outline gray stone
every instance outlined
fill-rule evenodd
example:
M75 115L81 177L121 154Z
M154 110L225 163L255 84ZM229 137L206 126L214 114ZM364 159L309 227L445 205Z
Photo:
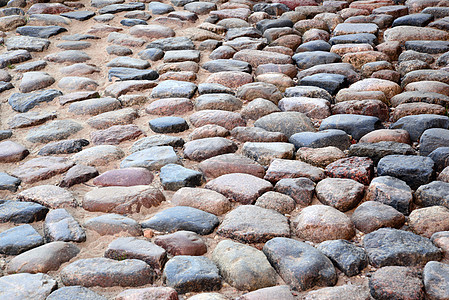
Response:
M145 69L149 67L150 67L150 63L149 63L145 60L143 60L135 58L125 57L121 56L113 59L108 63L105 65L108 67L119 67L126 68Z
M317 247L323 254L330 258L331 261L342 271L348 276L354 276L360 273L368 264L368 257L363 248L356 246L349 242L345 240L332 240L320 243Z
M307 131L314 132L316 131L311 121L305 114L297 112L279 112L270 114L259 119L254 123L254 126L262 128L268 131L276 132L280 132L284 133L288 137L289 137L296 133L301 132Z
M167 117L162 117L150 120L149 125L151 130L157 133L177 133L182 132L186 130L188 130L189 127L185 119L184 119L180 117L166 116Z
M72 160L78 164L84 164L90 166L95 166L106 165L112 161L120 159L125 156L124 152L119 148L115 146L111 145L100 145L85 149L77 153L72 156Z
M66 287L62 287L51 293L45 300L104 300L108 299L86 288L79 286L68 286Z
M329 117L323 120L320 126L319 130L334 129L340 129L351 135L354 139L359 140L363 136L368 133L375 130L383 128L382 124L379 118L370 116L357 115L347 114L337 114Z
M44 227L43 229L45 238L47 242L57 241L72 242L84 242L86 239L86 234L84 230L74 218L64 209L54 209L49 212L45 218Z
M426 207L433 206L444 206L449 208L449 183L441 181L434 181L428 184L422 185L416 190L415 197L415 202L419 205Z
M34 37L43 38L48 38L63 32L66 32L67 30L66 28L59 26L21 26L16 29L16 33L17 33L21 35Z
M373 201L366 201L356 208L351 217L351 219L354 224L356 228L364 233L369 233L374 231L380 228L390 227L391 228L401 228L405 221L405 216L391 206L379 202Z
M43 220L49 209L37 203L27 202L4 200L0 200L0 222L26 223L30 223Z
M316 132L302 132L294 134L289 138L289 142L295 145L295 148L298 149L303 147L316 148L321 148L331 146L337 147L341 150L347 150L351 144L349 135L344 131L340 129L327 129Z
M221 287L221 279L218 268L216 266L212 261L205 257L191 256L185 256L177 256L169 260L164 268L163 279L166 285L176 289L178 293L199 292L219 290Z
M32 111L34 112L30 112L18 114L14 115L8 122L9 127L12 129L27 127L38 125L39 125L46 122L46 121L51 120L57 117L57 116L56 112L48 112L44 111L40 112L36 112Z
M370 184L367 191L367 199L372 201L376 201L390 206L394 208L403 214L408 215L411 211L411 205L413 200L412 191L408 185L403 181L397 178L388 176L380 176L373 179Z
M140 224L134 220L130 218L121 215L115 214L105 214L100 216L89 219L83 224L85 228L96 232L102 236L105 235L111 235L124 234L130 236L138 236L142 235L142 230Z
M57 281L48 275L43 273L33 274L24 273L22 274L16 274L0 277L0 297L6 299L41 300L45 300L48 295L57 288Z
M331 261L318 250L312 246L302 242L286 238L277 237L270 240L264 245L263 250L268 259L285 282L298 291L303 291L311 288L315 286L332 286L336 284L338 278L334 267Z
M169 164L161 167L160 178L161 182L164 189L169 190L175 191L183 187L191 187L200 186L203 181L203 177L202 173L197 171L185 168L177 164Z
M138 167L142 167L146 168L150 170L158 170L162 167L167 164L175 163L179 163L179 159L171 146L156 146L137 151L132 154L128 156L121 162L120 166L121 168Z
M426 264L424 268L423 274L423 278L426 294L430 299L442 299L449 298L449 265L435 261L431 261Z
M441 128L431 128L426 130L425 130L421 136L419 141L420 145L419 151L420 155L425 156L429 156L430 153L440 147L443 147L449 145L449 130Z
M16 255L24 252L28 250L36 247L41 245L45 242L42 237L31 225L26 224L11 228L0 233L0 253L8 255Z
M122 67L114 67L108 70L108 77L109 81L111 81L114 76L120 80L153 80L158 79L159 75L156 71L152 70L139 70L134 68Z
M382 228L366 235L363 240L363 244L372 265L376 267L381 267L394 265L399 266L416 266L423 265L428 262L434 260L440 260L442 255L441 250L433 245L433 243L428 239L407 231L388 228Z
M32 52L41 52L49 48L50 42L48 39L38 38L39 37L23 36L13 36L6 39L5 45L8 51L17 50L24 50Z
M52 89L47 90L30 93L14 93L9 97L8 102L15 111L22 112L26 112L33 108L42 102L49 102L62 94L60 91Z
M74 153L82 151L83 147L90 145L88 141L84 139L72 139L70 140L65 140L48 144L43 147L38 153L38 155L46 155L61 154L65 154Z
M275 285L276 283L276 273L272 266L271 266L263 252L250 246L227 240L219 242L215 248L212 255L212 259L217 265L224 279L232 286L240 290L248 290L250 291Z
M149 137L145 137L137 141L132 145L131 150L132 153L156 146L162 146L181 147L184 145L184 141L182 138L165 135L153 135Z
M362 199L364 194L364 185L356 181L351 179L341 178L327 178L322 180L318 183L316 187L316 191L317 197L321 203L331 206L343 212L350 210L356 207Z
M226 215L218 229L217 234L221 236L226 237L245 243L263 243L275 237L290 237L290 230L287 218L276 211L252 205L240 205Z
M434 163L431 158L418 156L402 155L389 155L382 158L379 162L377 168L377 172L379 176L386 176L384 175L395 177L404 181L413 189L417 189L421 185L429 183L433 179L434 173L433 166L434 168Z
M49 123L36 128L29 131L26 138L29 142L36 143L47 143L52 141L66 139L71 135L79 131L83 128L81 124L71 120L56 120Z
M125 11L144 10L145 10L145 5L144 3L136 2L130 2L132 3L116 4L112 4L102 7L98 12L101 14L110 14L108 13L114 14Z
M432 128L438 128L449 129L449 117L445 116L430 114L421 114L419 115L414 115L406 116L401 118L390 126L391 129L403 129L409 132L412 141L419 141L422 134L425 130Z
M151 95L152 98L174 98L178 97L183 98L192 98L197 88L197 86L193 83L181 81L171 80L165 80L160 83L152 90Z
M180 230L192 231L199 234L204 235L211 233L219 223L218 218L214 215L195 208L183 206L178 206L176 207L168 208L158 213L151 218L141 223L143 228L150 228L158 231L171 233Z
M79 115L98 115L98 114L114 110L120 108L121 106L120 102L116 98L108 97L103 98L97 98L84 100L76 102L70 104L68 111L74 114Z
M360 143L351 145L349 149L348 155L351 156L368 157L373 160L374 164L378 163L380 159L388 155L415 155L416 153L414 149L409 145L403 143L386 141L374 143Z

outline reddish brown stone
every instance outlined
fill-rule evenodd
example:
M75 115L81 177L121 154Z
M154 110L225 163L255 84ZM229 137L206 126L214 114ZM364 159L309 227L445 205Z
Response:
M295 66L291 64L275 64L269 63L271 64L267 64L259 65L256 70L255 73L256 76L267 73L275 72L280 73L282 73L290 77L290 78L294 78L297 74L297 70Z
M270 182L267 181L252 175L240 173L233 173L220 176L208 182L205 187L216 191L224 195L234 201L239 202L243 204L250 204L254 203L259 196L265 192L274 189Z
M219 193L209 189L197 188L183 187L176 192L171 199L171 203L177 206L187 206L195 208L217 215L221 215L225 213L231 209L231 203L226 197Z
M253 160L243 156L236 154L225 154L216 156L203 161L199 163L198 167L206 178L208 180L216 178L222 175L233 173L243 173L252 175L261 178L265 175L264 167Z
M424 286L422 281L416 271L408 267L396 266L387 266L380 269L373 273L369 280L369 284L371 295L376 299L386 299L384 298L393 299L425 299Z
M432 206L414 210L410 213L409 220L409 225L413 232L419 235L429 238L436 232L445 231L449 231L449 209L445 207L441 206Z
M179 231L174 233L157 237L153 240L155 244L163 248L170 254L174 256L179 255L201 256L207 252L207 247L205 243L198 234L188 231Z
M61 187L70 187L76 184L82 183L86 182L95 177L98 176L98 172L94 167L77 164L68 170L63 179L59 185Z
M285 55L266 51L254 50L241 50L234 55L233 59L245 61L251 64L253 68L257 68L259 65L272 63L275 64L292 64L293 62L290 56Z
M211 137L225 137L229 135L229 130L221 126L212 124L209 124L195 129L189 136L192 140Z
M273 3L279 3L284 4L290 8L292 10L299 6L316 6L319 4L314 0L274 0Z
M209 13L211 16L215 16L219 19L236 18L242 19L246 21L251 13L251 12L252 11L247 8L238 8L234 9L224 9L220 10L212 11Z
M356 208L351 217L352 222L353 222L356 228L366 234L374 231L380 228L401 228L405 221L405 216L394 208L388 205L375 201L366 201Z
M279 45L275 46L268 46L263 49L263 51L267 51L271 52L280 53L286 55L292 56L294 55L294 51L290 48Z
M375 143L385 141L389 141L402 143L411 144L410 136L408 132L406 130L398 129L379 129L366 134L361 138L359 142L362 143Z
M388 120L389 116L389 109L386 104L379 100L353 100L347 101L340 102L332 106L332 114L353 114L362 115L373 116L377 117L383 121Z
M372 13L373 10L380 7L385 6L389 6L394 5L394 2L390 0L364 0L362 1L356 1L352 3L351 3L349 7L352 8L364 9Z
M389 41L380 44L376 46L377 51L383 52L384 53L389 57L391 61L396 61L401 53L402 49L401 50L400 42L394 41Z
M96 212L108 212L121 214L139 212L142 206L149 208L153 206L158 206L161 202L165 201L165 197L162 192L158 189L143 185L138 186L124 187L104 187L95 189L85 194L83 201L83 208L86 210Z
M287 142L288 140L284 134L280 132L275 132L267 131L261 128L255 127L235 127L231 132L231 136L241 142Z
M338 148L331 146L320 148L311 148L303 147L298 149L296 153L296 158L309 164L319 167L325 168L329 164L334 162L342 158L345 158L346 156L344 152Z
M0 142L0 163L4 163L17 162L25 158L29 153L29 152L26 148L21 145L11 141L2 141L4 142Z
M442 105L432 104L424 102L418 102L416 103L409 103L401 104L394 108L393 113L391 117L391 122L395 122L401 118L409 115L430 114L446 115L446 110Z
M115 125L108 128L109 129L95 131L91 132L91 139L93 144L98 145L115 145L120 143L124 141L131 140L136 138L145 133L139 128L139 127L135 125L130 124L128 125Z
M121 169L109 170L97 177L93 180L93 184L99 186L123 186L146 185L150 185L154 178L154 175L148 170L144 168L127 168Z
M151 103L147 106L145 110L148 114L161 115L181 115L188 112L192 111L194 106L190 99L186 98L165 98L167 99L156 100Z
M167 72L163 74L162 73L158 79L160 81L169 80L186 81L190 82L194 82L197 78L196 74L190 71L183 71L179 72Z
M296 49L302 42L301 36L294 34L288 34L290 35L285 35L281 37L280 37L271 43L270 42L270 46L281 46L289 48L293 50L297 50Z
M190 117L190 122L196 127L200 127L209 124L213 124L218 125L230 130L238 126L246 126L246 122L244 121L242 117L239 113L219 110L203 110L192 114Z
M29 8L27 12L29 15L36 14L54 14L58 15L62 13L73 11L73 9L63 4L59 3L37 3L35 4L34 4Z
M235 152L237 149L237 145L230 140L220 137L213 137L209 138L206 138L195 140L188 142L184 145L184 156L192 160L199 161L203 160L222 154Z
M219 72L211 74L206 80L205 82L208 83L216 83L221 84L230 88L237 88L248 83L249 83L253 82L253 78L252 75L244 72L225 71L227 72Z
M337 178L347 178L355 180L365 185L369 184L374 175L374 164L372 160L368 158L364 157L350 157L338 160L328 165L325 170L325 174L330 177Z

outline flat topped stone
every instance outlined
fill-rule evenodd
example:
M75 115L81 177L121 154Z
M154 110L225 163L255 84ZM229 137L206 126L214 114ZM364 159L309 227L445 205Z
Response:
M145 262L153 268L158 273L159 273L166 261L167 257L166 251L162 248L149 241L141 239L134 237L120 237L111 242L105 252L104 256L111 259L120 260L124 257L128 259L136 259L141 260Z
M195 208L184 206L178 206L176 207L168 208L158 213L151 218L141 223L143 228L150 228L158 231L170 233L180 230L192 231L199 234L204 235L211 233L219 223L218 218L214 215Z
M275 237L290 237L290 230L287 218L283 215L274 210L268 209L253 205L241 205L236 208L227 214L218 228L217 234L221 236L226 237L245 243L263 243Z
M377 33L379 29L377 25L373 23L341 23L337 25L333 31L333 33L335 36L351 34L366 33L377 34Z
M395 177L404 181L413 189L417 189L421 185L429 183L433 179L434 173L434 161L428 157L408 155L389 155L382 158L379 162L377 168L377 172L380 177L385 175Z
M113 59L108 63L105 65L108 67L121 67L126 68L145 69L147 68L151 65L148 61L135 58L121 56Z
M47 143L52 141L66 139L71 135L79 131L83 128L81 124L71 120L56 120L49 123L36 128L29 131L26 138L29 141L35 143Z
M11 172L11 174L19 178L26 183L32 183L50 178L58 174L60 174L66 171L74 165L74 162L66 158L60 157L48 156L46 157L41 157L32 159L20 165Z
M30 223L44 219L49 209L37 203L29 202L13 201L5 200L0 200L0 222Z
M156 146L165 146L178 147L182 147L184 143L184 141L182 138L165 135L157 135L157 134L149 137L145 137L137 141L132 145L131 150L132 153L149 148Z
M78 115L86 115L84 114L93 115L98 115L98 114L114 110L120 108L121 106L120 102L116 98L108 97L98 98L84 100L75 102L70 104L68 111L71 113Z
M96 15L95 14L93 11L88 11L77 11L69 12L61 14L61 16L71 19L74 19L80 21L84 21L89 19Z
M147 48L156 48L160 49L164 51L179 50L193 50L195 46L194 46L193 42L190 38L186 37L170 37L168 38L158 39L153 41L148 44Z
M163 280L165 284L176 289L178 293L198 292L219 290L221 287L221 279L218 268L216 266L210 259L200 256L189 256L181 255L173 258L168 261L164 269L163 276Z
M131 259L126 259L122 261L118 261L106 258L100 258L79 259L63 268L60 273L61 278L63 283L67 286L79 285L87 287L96 286L104 287L119 286L125 287L130 286L139 286L152 283L154 276L154 272L150 266L141 260Z
M384 32L384 37L385 41L398 41L402 43L413 40L445 40L449 39L449 34L445 31L427 27L407 26L399 26L388 29Z
M3 141L1 142L0 143L0 162L4 163L17 162L25 158L29 153L29 151L23 146L17 143L10 141Z
M159 246L163 248L170 254L174 256L181 255L201 256L207 252L207 248L206 244L201 237L197 234L193 232L189 231L177 231L177 232L170 234L158 236L154 239L154 243Z
M134 2L129 2L131 3L116 4L112 4L102 7L99 11L100 14L114 14L125 11L144 10L145 10L145 5L144 3Z
M79 254L80 250L78 247L70 243L57 241L55 242L51 242L27 251L13 258L8 264L7 271L9 274L20 273L46 273L49 271L55 271L64 263L75 257Z
M57 208L69 206L74 207L76 206L76 201L71 192L63 188L57 186L51 185L41 185L39 186L35 186L23 191L17 195L17 198L22 201L27 201L36 202L42 205L52 208Z
M0 233L0 253L8 255L16 255L41 245L45 242L42 237L30 224L26 224L11 228Z
M66 287L62 287L51 293L47 298L49 300L57 300L70 299L76 297L80 297L80 300L104 300L108 299L87 288L79 286L68 286Z
M357 229L365 233L369 233L374 231L380 228L384 228L388 227L393 228L398 228L402 227L405 221L405 216L394 208L390 206L377 201L366 201L357 207L353 213L351 219Z
M299 214L293 221L296 230L296 234L299 238L316 243L319 243L328 240L342 239L349 240L353 238L355 234L355 228L348 216L333 207L325 205L313 205L305 208Z
M226 174L216 178L208 182L205 187L209 189L214 190L224 195L234 201L239 202L243 204L252 204L259 196L265 192L274 189L270 182L249 174L237 173L232 173L230 174Z
M151 96L153 98L171 98L175 97L187 98L191 98L196 91L197 87L195 84L189 82L170 80L165 80L157 85L152 91Z
M290 64L293 62L290 56L284 54L265 51L257 50L249 50L245 49L238 52L233 56L233 59L248 62L253 68L257 68L259 65L271 63L278 64Z
M351 135L354 139L359 140L363 136L368 133L375 130L383 128L382 124L379 118L371 116L356 115L350 114L338 114L329 117L323 120L320 126L319 130L334 129L338 129L342 130Z
M99 186L123 186L146 185L150 185L154 177L151 172L144 168L125 168L123 169L117 169L109 170L96 177L93 181L93 184Z
M241 155L233 154L224 154L212 157L201 162L198 166L204 175L208 180L219 177L219 176L231 173L243 173L250 174L257 177L261 178L265 175L265 171L263 167L259 164L251 159Z
M57 281L48 275L42 273L34 274L25 273L21 274L16 274L0 277L0 297L7 299L36 299L43 300L53 292L57 287Z
M138 167L142 167L146 168L150 170L159 170L163 166L170 163L179 163L179 159L177 155L174 151L173 147L169 146L157 146L137 151L132 154L128 156L121 162L120 166L121 168Z
M445 129L449 128L449 117L445 116L433 114L420 114L416 115L412 115L406 116L401 118L390 126L391 129L402 129L407 131L410 135L411 141L419 141L422 134L425 130L432 128L441 128Z
M223 154L228 153L232 153L237 150L237 146L235 143L228 139L220 137L212 137L208 138L199 139L188 142L184 145L184 155L188 158L197 161L199 161L210 158L214 156Z
M90 219L88 219L83 225L86 229L95 231L102 236L105 235L111 235L124 234L128 236L142 236L142 231L141 227L139 223L133 219L121 215L115 214L104 214Z
M227 240L220 242L215 248L212 255L214 261L218 266L225 280L231 284L232 286L241 290L254 290L275 285L276 272L270 264L263 252L250 246Z
M149 125L151 130L157 133L176 133L184 131L188 129L189 127L185 119L184 119L180 117L168 116L166 117L162 117L150 120Z
M84 242L86 239L86 234L84 230L74 218L64 209L52 209L47 215L45 219L44 226L44 232L45 238L47 242L51 241L78 242Z
M277 112L265 116L257 120L254 124L255 127L259 127L264 129L268 131L284 133L287 137L289 137L296 133L306 131L314 132L316 131L311 121L305 114L298 112Z
M441 250L435 246L433 244L429 239L406 231L388 228L382 228L366 235L363 240L363 244L372 264L376 267L390 266L394 265L399 266L419 266L434 260L439 261L442 255Z
M35 125L39 125L46 122L46 121L51 120L57 117L57 116L56 112L47 112L49 111L36 112L32 111L32 112L23 113L14 115L8 122L9 127L12 129L27 127L33 126Z
M230 130L238 126L246 126L246 121L242 117L241 113L219 110L203 110L193 113L190 117L190 122L196 127L201 127L205 125L211 124L218 125Z
M263 247L263 251L270 262L285 282L295 289L301 291L309 289L315 286L334 286L338 278L334 267L331 261L321 252L314 247L303 242L297 241L292 239L280 237L276 237L267 242Z
M24 50L32 52L41 52L47 49L51 42L47 39L37 37L25 36L19 35L21 36L14 36L7 38L5 44L8 51L17 50Z
M271 182L276 182L283 179L290 178L296 178L305 177L315 182L319 181L325 177L324 172L320 169L302 161L285 159L274 159L269 166L264 179L268 180Z
M128 187L121 186L101 187L88 192L84 195L83 204L83 208L89 211L98 211L110 213L125 213L140 212L141 206L148 208L154 206L158 206L161 202L165 201L165 197L160 190L144 185L137 185Z
M186 187L181 187L173 196L171 201L173 205L180 206L187 206L199 209L216 215L220 215L227 212L231 209L231 204L229 200L223 195L215 191L207 189L200 188Z
M111 145L100 145L85 149L77 153L72 156L72 160L79 164L84 164L90 166L96 166L105 165L112 161L120 159L125 156L124 152L119 148L115 146Z
M9 97L8 102L15 111L22 112L26 112L33 108L42 102L49 102L62 94L60 91L52 89L46 90L29 93L14 93Z
M317 148L332 146L336 147L342 150L345 150L349 148L351 144L350 141L350 136L344 131L340 129L327 129L316 132L304 132L296 133L290 137L289 142L294 144L297 149L302 147Z
M109 81L112 81L112 78L115 77L122 81L127 80L153 80L158 79L159 75L156 71L152 70L140 70L135 68L134 65L126 64L120 64L124 66L110 68L108 72L108 77ZM145 66L147 65L142 63L141 66Z

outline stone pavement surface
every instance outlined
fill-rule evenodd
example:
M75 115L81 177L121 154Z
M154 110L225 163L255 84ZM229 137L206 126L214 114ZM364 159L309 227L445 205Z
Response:
M0 273L0 299L239 299L243 300L326 299L449 299L449 47L449 2L445 0L200 0L60 0L56 1L0 0Z

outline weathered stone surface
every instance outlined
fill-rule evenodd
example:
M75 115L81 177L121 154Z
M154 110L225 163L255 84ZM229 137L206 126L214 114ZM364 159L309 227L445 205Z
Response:
M447 182L437 181L432 182L421 186L416 190L415 197L415 202L419 205L426 207L436 205L448 207L448 196L447 192L449 188L449 184Z
M211 233L219 223L218 218L214 215L195 208L184 206L179 206L175 207L169 208L158 213L151 218L141 223L143 228L150 228L158 231L171 233L180 230L192 231L199 234L203 235Z
M0 296L6 299L31 299L44 300L53 291L57 288L58 282L48 275L40 273L38 274L32 274L25 273L21 274L16 274L0 277Z
M11 228L0 233L0 253L8 255L16 255L41 245L45 242L42 237L30 224L26 224Z
M108 164L112 161L120 159L124 157L124 152L119 148L115 146L111 145L99 145L101 146L96 146L85 149L77 153L72 156L72 160L78 164L83 164L91 166L99 166Z
M317 197L323 204L331 206L343 212L347 211L357 206L363 197L364 193L364 188L363 184L351 179L333 178L326 178L318 183L316 187L316 191Z
M96 211L116 213L125 213L140 212L141 206L148 208L154 206L158 206L161 202L165 201L165 197L160 190L148 186L140 185L125 187L127 186L118 187L115 186L98 188L86 193L83 200L83 208L89 211Z
M163 276L164 282L175 289L180 293L219 290L221 287L221 279L218 268L216 266L212 261L205 257L191 256L186 256L177 256L168 261L164 269Z
M55 241L62 241L67 242L71 241L76 242L84 242L86 239L86 234L84 230L74 218L64 209L55 209L50 211L47 215L45 219L44 226L44 231L45 239L50 242Z
M130 236L138 236L142 235L142 230L140 224L133 219L116 214L105 214L100 216L89 219L83 224L85 228L96 232L100 235L109 235L124 234Z
M179 159L174 151L173 147L169 146L155 146L140 150L139 150L128 156L121 162L120 167L122 168L139 167L143 167L149 170L158 170L162 167L167 164L174 163L179 163Z
M261 165L249 158L236 154L224 154L215 156L205 160L199 163L198 167L204 175L208 180L216 178L222 175L233 173L243 173L252 175L261 178L265 175L265 171L262 165Z
M23 202L7 200L2 200L0 203L0 222L30 223L44 219L49 209L37 203L27 202Z
M267 241L274 237L290 237L290 229L288 223L287 218L274 210L267 209L252 205L241 205L227 214L218 229L217 234L221 236L228 237L244 243L262 243Z
M413 189L417 189L421 185L429 183L432 179L434 175L433 166L434 168L434 163L429 157L424 157L405 155L387 155L378 162L377 172L379 176L386 176L384 175L395 177L404 181Z
M363 249L363 248L358 247L345 240L333 240L320 243L317 247L317 249L330 258L333 263L348 276L353 276L359 274L368 264L368 257Z
M59 241L46 244L27 251L13 258L8 264L7 271L9 274L18 273L46 273L49 271L56 271L64 263L70 260L79 254L80 250L76 245L64 242Z
M389 176L380 176L373 179L370 184L366 193L367 200L379 202L390 206L394 208L400 212L406 215L410 214L411 209L411 205L413 200L412 191L408 185L403 181L397 178Z
M287 283L296 290L303 291L316 286L334 286L337 280L337 276L332 262L317 249L305 243L288 238L276 237L267 242L263 247L263 251L270 262L286 283Z
M324 172L320 169L304 162L300 161L281 159L274 159L269 166L269 167L264 178L265 179L271 182L276 182L282 179L289 178L294 178L305 177L311 180L316 182L324 178Z
M145 262L153 268L157 272L155 273L160 273L163 266L167 258L165 250L149 241L132 237L120 237L109 244L104 254L105 257L117 260L130 259L136 259L141 260Z
M133 298L142 299L149 298L165 300L175 300L178 298L178 294L175 289L168 287L147 287L149 288L128 289L120 293L116 296L116 300L128 300Z
M38 185L23 191L17 195L18 199L22 201L27 201L36 202L47 207L51 208L72 207L76 207L76 201L74 197L71 192L60 187L52 185Z
M154 243L159 246L163 248L170 254L174 256L179 255L201 256L207 252L207 248L206 244L199 235L193 232L189 231L182 231L182 230L174 233L165 235L159 236L154 239Z
M23 146L14 142L10 141L2 141L4 142L0 142L0 162L3 163L8 163L21 161L23 159L29 154L29 151Z
M448 287L447 282L448 284L449 269L447 264L442 263L434 261L430 261L432 262L427 263L424 269L423 276L424 285L427 296L431 299L443 299L448 297L449 293Z
M370 263L376 267L381 267L394 265L399 266L416 266L425 264L429 261L441 259L441 250L434 246L430 240L407 231L388 228L382 228L366 235L363 240L364 247L370 259Z
M378 229L387 227L396 228L401 228L405 221L405 216L391 206L379 202L373 201L366 201L356 208L351 217L351 219L357 229L365 233L369 233Z
M89 259L80 259L70 264L60 271L60 275L64 284L69 286L78 285L87 287L96 286L105 287L116 286L120 286L124 287L129 286L141 286L152 282L154 275L152 268L142 261L134 259L128 259L121 261L117 261L106 258L91 258Z
M444 231L448 230L449 226L446 220L449 212L448 208L441 206L432 206L413 210L409 217L409 225L413 232L422 236L429 238L435 233L440 231Z
M218 266L222 275L226 281L239 290L255 290L275 285L276 274L275 271L268 261L265 255L260 251L250 246L227 240L220 242L215 248L212 255L212 259Z
M203 160L222 154L235 152L237 149L237 145L230 140L220 137L213 137L211 138L207 138L195 140L188 142L184 145L184 155L188 158L197 161Z
M19 178L26 183L32 183L50 178L58 174L62 173L66 171L74 165L75 163L66 158L60 157L49 156L45 157L35 158L30 160L20 165L15 169L13 170L11 174Z
M97 299L100 300L106 300L106 298L98 294L87 288L86 288L79 286L70 286L66 287L62 287L58 289L52 293L47 298L47 299L52 300L56 300L71 299L74 297L80 297L80 299L87 300L93 300Z
M424 285L416 272L410 268L397 266L393 266L389 267L383 267L376 271L369 280L369 284L371 295L375 298L380 299L386 297L393 297L405 299L424 299Z
M348 217L343 213L332 207L324 205L313 205L305 208L300 213L293 221L296 231L296 235L302 239L318 243L328 240L339 239L351 239L355 234L355 229L349 217Z

